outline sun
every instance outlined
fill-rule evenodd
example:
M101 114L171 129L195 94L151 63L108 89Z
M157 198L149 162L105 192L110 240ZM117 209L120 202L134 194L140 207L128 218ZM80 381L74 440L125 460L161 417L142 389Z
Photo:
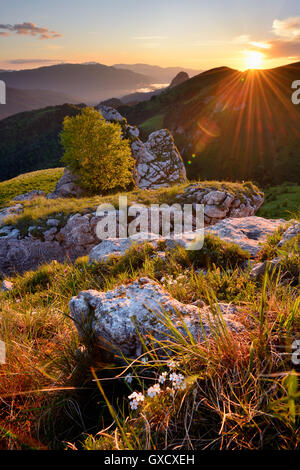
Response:
M245 63L245 69L257 69L261 68L264 57L264 54L256 51L248 51L246 52Z

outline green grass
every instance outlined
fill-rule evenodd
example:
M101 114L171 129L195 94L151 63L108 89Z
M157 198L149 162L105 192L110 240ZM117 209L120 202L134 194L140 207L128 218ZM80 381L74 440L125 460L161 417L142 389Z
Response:
M291 185L287 183L279 186L272 187L265 190L265 201L263 205L260 209L257 215L262 217L271 218L282 218L288 220L292 218L295 213L299 212L300 208L300 186L296 185Z
M140 129L147 133L150 133L160 129L162 129L163 126L164 114L158 114L148 119L141 124L139 125Z
M63 174L63 168L54 168L56 169L41 170L33 172L23 174L14 178L0 183L0 208L8 205L11 200L18 195L28 192L32 190L42 190L47 194L52 191L53 191L57 182Z
M182 248L169 251L165 262L152 256L154 250L151 245L132 247L122 258L112 257L109 261L88 265L87 257L78 260L75 265L53 262L38 269L12 278L14 291L0 294L0 337L7 345L7 364L0 369L0 448L62 449L66 447L92 449L203 449L296 449L299 445L299 391L290 360L292 338L299 336L300 325L299 300L299 279L292 284L268 277L261 281L255 281L250 276L250 268L240 269L246 258L244 254L214 237L209 237L205 242L205 256L195 256ZM172 296L182 302L190 303L200 299L207 304L217 301L230 302L240 307L240 319L246 330L236 335L217 329L211 341L199 345L183 339L170 327L170 337L165 347L171 348L178 363L176 372L184 375L187 388L172 395L164 384L160 396L152 399L146 397L143 407L136 411L131 411L128 406L128 396L134 389L146 394L147 388L155 383L162 372L170 372L166 360L160 360L153 351L143 351L148 359L146 366L140 359L133 363L129 360L127 372L116 363L104 363L102 355L88 335L81 341L69 316L68 304L71 297L86 289L107 290L145 275L161 283ZM123 381L128 372L135 378L130 386ZM95 373L100 382L100 391L94 379ZM299 245L294 244L297 256L299 256Z

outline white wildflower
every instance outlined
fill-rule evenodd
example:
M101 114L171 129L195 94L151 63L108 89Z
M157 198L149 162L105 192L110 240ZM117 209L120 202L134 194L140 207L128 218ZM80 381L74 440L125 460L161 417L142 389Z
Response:
M160 384L164 384L166 380L167 376L167 372L164 372L159 376L158 381Z
M144 401L145 398L143 394L139 392L134 392L128 397L130 401L131 399L130 403L129 403L132 410L136 410L140 404Z
M148 396L152 398L153 397L154 397L161 392L161 389L159 384L155 384L154 386L149 387L148 391L147 392Z
M128 384L132 383L133 378L131 374L127 374L124 379Z
M169 378L172 383L173 388L176 390L181 389L179 390L184 390L186 387L185 381L185 377L181 374L172 373Z

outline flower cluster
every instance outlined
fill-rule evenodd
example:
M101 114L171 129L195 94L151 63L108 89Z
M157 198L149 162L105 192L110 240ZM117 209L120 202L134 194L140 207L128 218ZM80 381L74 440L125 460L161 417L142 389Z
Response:
M169 379L172 383L172 385L173 389L178 390L183 390L186 388L186 384L184 376L181 374L177 374L173 372L174 373L170 374Z
M132 410L136 410L140 404L144 401L145 398L143 394L139 392L134 392L128 397L130 401L130 406Z
M161 389L159 384L155 384L154 386L149 387L148 391L147 392L148 396L151 398L155 397L157 395L161 392Z

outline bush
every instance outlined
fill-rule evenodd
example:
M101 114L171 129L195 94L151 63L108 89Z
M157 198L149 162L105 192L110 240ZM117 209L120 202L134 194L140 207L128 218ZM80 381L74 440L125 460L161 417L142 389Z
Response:
M84 108L79 116L71 117L65 117L63 125L63 130L61 134L61 141L65 151L62 160L73 172L79 176L79 184L85 189L92 193L107 192L112 189L125 189L133 180L132 171L134 162L128 140L122 140L121 133L121 126L117 123L107 123L100 113L91 108Z

